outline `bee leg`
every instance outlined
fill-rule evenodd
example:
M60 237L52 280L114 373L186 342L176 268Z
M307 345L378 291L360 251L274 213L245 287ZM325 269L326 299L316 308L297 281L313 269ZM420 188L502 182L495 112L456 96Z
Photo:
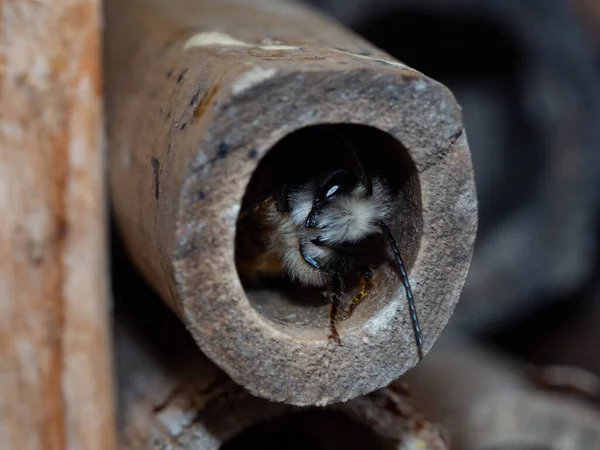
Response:
M330 315L330 333L329 338L341 346L341 340L338 332L336 326L338 312L339 308L339 304L343 293L343 281L339 273L335 273L332 278L332 288L330 298L331 302Z
M354 311L362 302L367 296L371 287L373 273L369 267L364 272L361 279L358 291L351 302L347 310L341 320L345 320L351 317Z
M336 272L331 274L331 290L326 294L329 298L331 302L330 314L329 318L330 322L330 332L329 339L334 340L339 345L341 345L341 340L336 325L340 301L343 295L344 286L342 278L340 274ZM299 251L304 261L315 269L321 271L325 271L316 260L305 253L305 247L304 243L300 242L299 247Z

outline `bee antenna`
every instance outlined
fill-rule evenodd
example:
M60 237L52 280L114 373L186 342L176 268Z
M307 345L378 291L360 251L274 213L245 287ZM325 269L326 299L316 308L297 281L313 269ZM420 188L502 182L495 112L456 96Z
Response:
M394 258L400 272L402 280L406 293L408 304L411 316L412 324L416 342L419 360L423 360L422 340L422 336L413 296L412 289L410 285L408 276L406 269L396 242L390 230L384 222L380 220L379 226L386 238L394 255Z
M341 133L340 133L326 125L324 125L319 128L321 129L335 135L343 141L350 150L350 152L354 160L359 177L361 178L367 190L367 194L370 198L373 193L373 186L372 181L367 172L359 157L358 153L347 137Z

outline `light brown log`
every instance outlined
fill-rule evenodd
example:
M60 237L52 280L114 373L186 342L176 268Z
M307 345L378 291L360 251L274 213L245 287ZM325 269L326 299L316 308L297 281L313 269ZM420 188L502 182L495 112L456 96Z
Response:
M416 405L447 432L453 445L464 450L545 449L585 449L600 448L600 410L580 395L570 395L540 388L541 371L516 362L487 348L456 338L445 337L418 367L401 379L410 386ZM579 373L578 381L559 379L556 369L552 377L549 371L545 373L546 386L562 383L564 388L569 383L575 388L583 379Z
M10 450L110 450L114 448L113 389L107 319L109 311L107 284L105 191L100 66L100 2L92 0L57 0L50 2L0 1L2 35L0 59L0 249L0 448Z
M386 388L345 403L324 407L298 407L269 401L252 396L229 378L202 354L176 318L150 297L137 290L138 300L124 298L117 315L115 340L117 357L120 403L120 448L124 450L181 450L188 449L217 450L233 450L241 448L281 449L288 448L318 448L324 450L447 450L448 446L436 426L425 419L411 404L403 390L394 391ZM138 314L140 303L148 305L144 315Z
M459 109L451 93L443 86L395 60L344 29L300 5L284 1L200 1L135 0L107 2L107 77L111 191L117 220L131 257L151 284L188 327L202 351L236 381L258 396L298 405L323 404L346 400L385 386L417 362L417 353L404 292L392 265L378 268L373 292L351 319L339 325L343 346L328 341L327 300L317 293L298 302L279 291L244 290L236 270L234 245L238 213L249 182L263 157L283 138L303 129L307 140L299 150L322 147L322 155L333 151L305 128L322 123L347 124L345 131L352 142L360 143L401 187L396 201L401 213L393 225L397 233L409 270L423 331L425 353L433 345L453 312L469 266L476 227L476 203L470 155Z

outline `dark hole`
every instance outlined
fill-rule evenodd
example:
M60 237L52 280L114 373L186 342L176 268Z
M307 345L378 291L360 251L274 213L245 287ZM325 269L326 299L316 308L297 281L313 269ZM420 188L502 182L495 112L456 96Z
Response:
M366 171L385 180L393 190L389 200L398 210L393 223L389 224L401 249L402 255L409 270L416 256L421 232L421 220L420 191L416 169L405 147L390 135L371 126L343 124L329 124L306 127L289 134L277 143L261 160L250 181L240 211L246 211L263 199L268 198L276 187L305 181L318 174L341 168L349 168L353 163L349 161L350 148L354 149ZM240 267L240 261L252 260L255 254L260 252L256 246L248 244L245 236L250 223L256 235L262 233L260 224L247 221L238 221L236 244L236 259L241 280L251 303L261 315L275 324L295 333L313 334L314 338L321 339L327 331L329 300L323 294L323 289L309 288L290 281L285 274L267 279L263 277L257 281L246 280ZM391 264L382 259L381 271L375 266L377 281L368 297L355 311L351 319L340 324L340 328L363 322L394 298L392 294L400 281ZM346 302L350 301L356 290L361 277L346 279ZM381 235L381 249L388 249ZM385 283L392 275L395 282Z
M349 418L341 412L327 411L309 411L281 417L263 424L248 428L225 444L221 446L221 450L241 450L250 449L273 450L366 450L391 450L394 446L383 441L369 428L365 425Z
M483 448L480 450L553 450L553 447L546 445L540 444L516 443L503 443Z

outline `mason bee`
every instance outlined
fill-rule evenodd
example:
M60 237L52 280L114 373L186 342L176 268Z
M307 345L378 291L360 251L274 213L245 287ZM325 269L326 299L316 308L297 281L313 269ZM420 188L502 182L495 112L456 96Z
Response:
M313 170L307 173L294 169L267 184L260 193L252 196L242 206L237 225L236 262L242 280L255 281L283 276L294 283L309 287L323 288L330 301L329 338L341 345L341 341L336 325L338 319L346 320L368 295L374 275L374 266L389 259L395 264L406 293L419 359L422 359L422 336L407 271L395 238L388 225L395 214L392 191L383 176L371 173L365 168L358 153L347 138L324 125L319 130L333 133L346 149L337 153L330 164L309 165ZM346 309L342 308L340 302L345 294L346 279L353 275L358 275L359 285L356 293ZM280 171L266 169L261 178ZM288 161L288 166L295 166Z

